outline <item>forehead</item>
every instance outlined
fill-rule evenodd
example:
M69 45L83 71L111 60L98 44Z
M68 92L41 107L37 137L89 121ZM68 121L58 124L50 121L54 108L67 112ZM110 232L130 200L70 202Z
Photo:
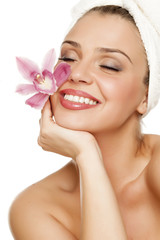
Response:
M141 38L137 28L134 24L118 15L111 15L109 14L103 15L93 12L95 13L90 13L81 18L73 27L67 35L65 39L73 40L81 44L82 48L92 49L98 47L109 47L119 49L126 52L127 54L132 55L132 58L136 57L136 55L143 54L143 58L145 52Z

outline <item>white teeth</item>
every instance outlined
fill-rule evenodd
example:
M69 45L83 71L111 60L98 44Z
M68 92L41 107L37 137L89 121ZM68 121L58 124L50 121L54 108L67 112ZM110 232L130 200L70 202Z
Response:
M69 96L65 95L64 94L64 99L68 100L67 99L67 97Z
M79 102L79 97L78 96L74 96L72 100L72 101L77 102ZM68 100L70 100L69 98Z
M90 100L89 98L85 98L85 102L84 100L85 104L89 104Z
M85 99L84 97L80 97L79 101L80 103L84 103Z
M74 96L73 95L69 95L68 100L72 101Z
M64 99L70 101L83 103L91 105L96 105L97 103L97 101L89 100L91 99L77 96L75 96L67 94L65 94L64 97Z
M92 100L90 100L89 104L92 105L94 101Z

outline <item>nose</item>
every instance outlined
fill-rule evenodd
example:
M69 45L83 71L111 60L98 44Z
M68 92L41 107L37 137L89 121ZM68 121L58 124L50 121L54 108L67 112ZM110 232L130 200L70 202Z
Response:
M71 69L71 73L69 79L71 81L75 83L82 83L91 84L92 82L92 76L91 78L92 72L90 66L90 65L85 62L81 62L83 61L79 62L75 62L72 66Z

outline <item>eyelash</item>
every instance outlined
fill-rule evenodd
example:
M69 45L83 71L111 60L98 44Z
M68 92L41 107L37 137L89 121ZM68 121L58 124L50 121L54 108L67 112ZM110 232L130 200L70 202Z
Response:
M105 65L100 65L100 67L105 68L112 71L118 72L121 70L116 68L115 68ZM60 57L59 60L68 62L72 62L76 61L76 60L66 57Z
M68 61L73 62L76 60L69 58L65 57L61 57L58 59L63 61L70 62Z
M105 68L109 70L119 72L121 70L116 68L115 68L105 65L100 65L100 67Z

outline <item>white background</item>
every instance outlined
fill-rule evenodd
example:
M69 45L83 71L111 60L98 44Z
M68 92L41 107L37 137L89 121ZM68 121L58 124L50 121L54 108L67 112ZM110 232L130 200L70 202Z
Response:
M44 152L37 144L37 139L39 131L39 125L40 111L35 110L24 104L26 98L15 93L16 86L20 83L27 83L22 78L17 69L15 60L15 56L21 56L26 57L40 64L46 52L51 48L55 48L58 56L58 50L69 25L70 21L70 8L79 0L41 0L6 0L0 3L0 113L0 202L0 239L7 240L13 240L8 225L8 211L11 203L17 194L31 184L54 172L67 163L69 159L52 153ZM160 103L146 118L144 122L146 126L143 130L148 133L153 133L160 134Z

